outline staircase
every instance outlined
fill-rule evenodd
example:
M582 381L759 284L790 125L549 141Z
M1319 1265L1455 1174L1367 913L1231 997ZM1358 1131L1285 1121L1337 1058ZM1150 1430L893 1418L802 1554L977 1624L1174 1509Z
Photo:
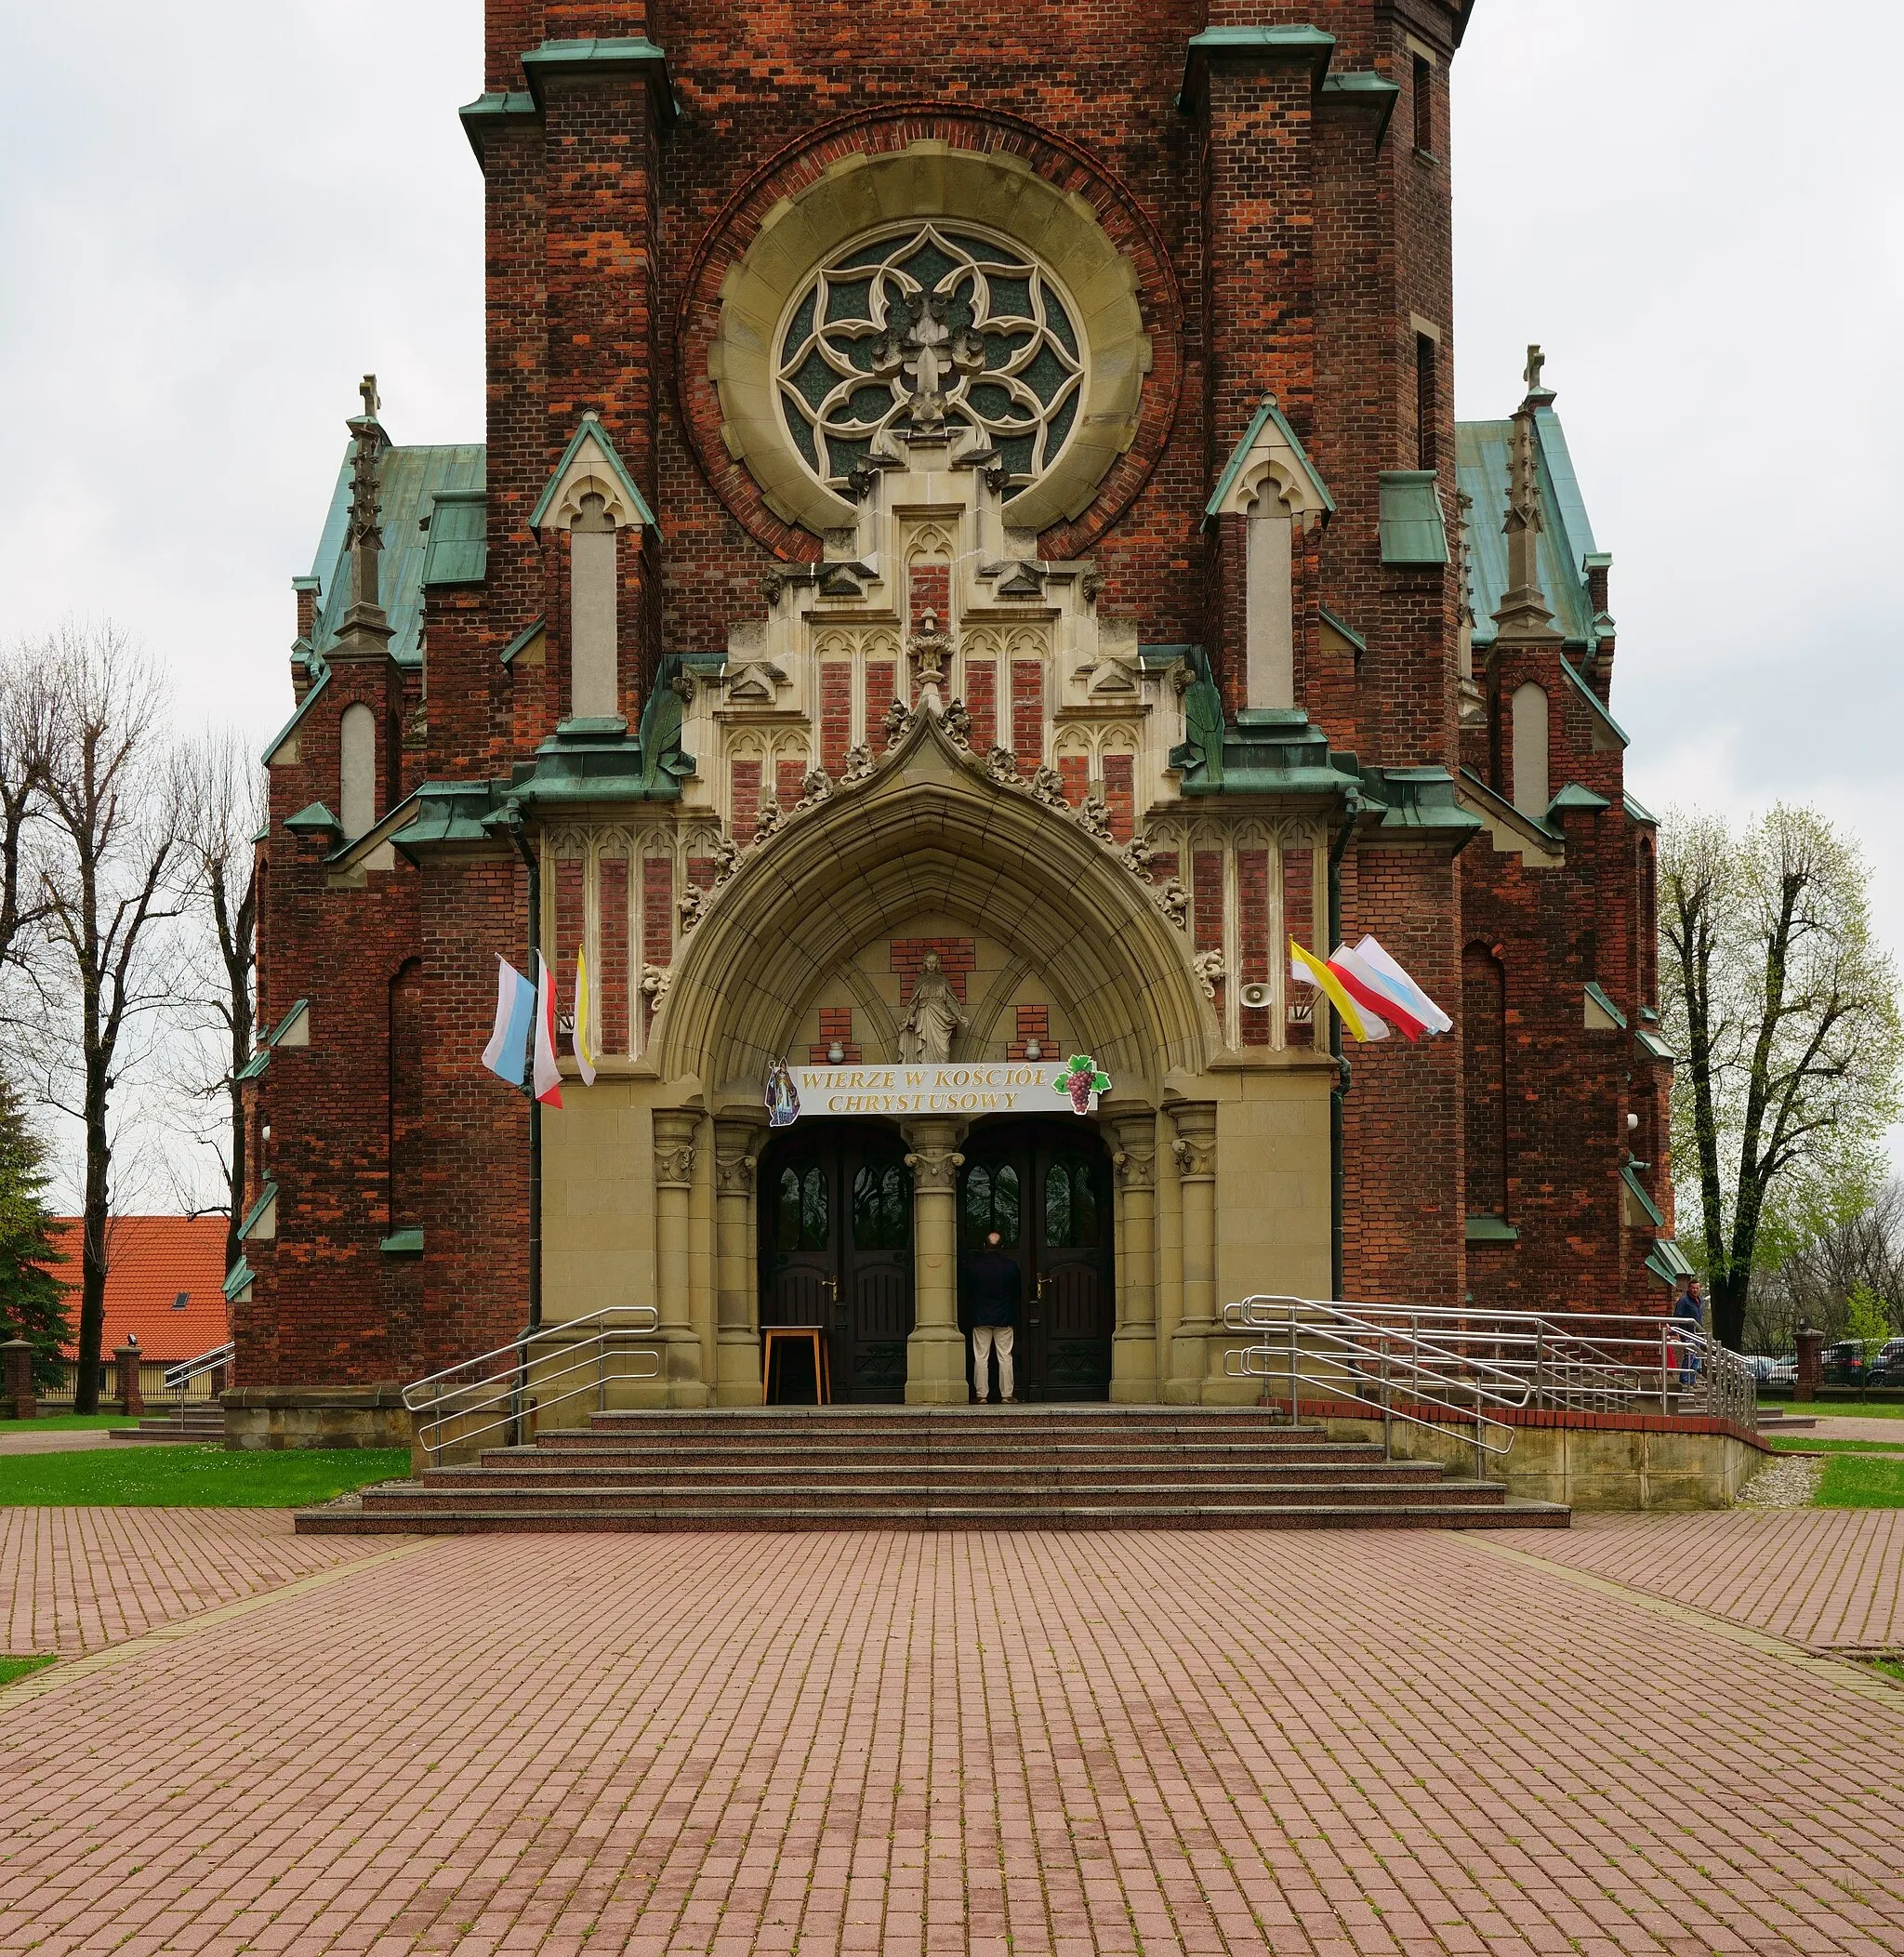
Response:
M224 1408L218 1400L186 1403L182 1414L177 1407L159 1414L149 1414L142 1417L136 1427L109 1429L110 1438L115 1441L174 1443L181 1441L221 1446L225 1438Z
M1510 1501L1500 1483L1449 1477L1434 1462L1386 1461L1380 1444L1330 1441L1321 1427L1292 1427L1254 1408L1044 1407L1012 1408L775 1408L595 1413L588 1428L540 1435L534 1446L486 1449L474 1464L432 1467L414 1480L383 1484L295 1518L304 1534L919 1528L1567 1527L1570 1512L1562 1505Z

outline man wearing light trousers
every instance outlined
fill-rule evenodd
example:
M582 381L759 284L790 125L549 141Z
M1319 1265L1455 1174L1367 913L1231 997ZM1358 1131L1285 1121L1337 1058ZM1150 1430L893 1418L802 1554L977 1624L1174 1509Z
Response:
M1014 1401L1013 1343L1022 1276L1016 1260L1003 1250L999 1232L988 1232L984 1249L965 1262L964 1277L972 1339L973 1387L979 1403L989 1401L992 1355L997 1354L999 1398L1006 1403Z

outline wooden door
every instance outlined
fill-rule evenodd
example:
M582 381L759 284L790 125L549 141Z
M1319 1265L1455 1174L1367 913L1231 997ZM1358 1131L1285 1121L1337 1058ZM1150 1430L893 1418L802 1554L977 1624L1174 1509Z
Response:
M826 1330L835 1401L904 1401L906 1340L913 1328L912 1183L900 1141L879 1129L815 1124L805 1131L775 1138L763 1159L760 1182L760 1277L761 1326L813 1326Z
M1112 1226L1108 1161L1093 1130L1042 1124L1012 1124L975 1132L965 1144L959 1210L960 1255L975 1254L994 1228L1021 1270L1022 1288L1014 1356L1019 1398L1030 1400L1101 1400L1108 1397L1115 1315L1111 1254ZM971 1329L961 1302L961 1329Z

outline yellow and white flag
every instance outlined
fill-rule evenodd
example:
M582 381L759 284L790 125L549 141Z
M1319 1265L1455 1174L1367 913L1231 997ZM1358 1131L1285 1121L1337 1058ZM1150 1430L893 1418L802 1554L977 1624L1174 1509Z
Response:
M1388 1038L1391 1029L1386 1021L1365 1006L1358 1006L1331 967L1302 947L1292 937L1289 942L1292 978L1320 989L1330 1002L1347 1030L1357 1042Z
M576 961L573 1042L573 1049L578 1071L585 1084L593 1085L596 1076L593 1019L586 954L578 950Z

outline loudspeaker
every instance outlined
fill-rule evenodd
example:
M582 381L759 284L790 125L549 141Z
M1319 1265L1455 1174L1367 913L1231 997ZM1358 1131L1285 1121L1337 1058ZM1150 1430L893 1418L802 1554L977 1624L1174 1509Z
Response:
M1262 1010L1272 1008L1274 1004L1274 993L1272 985L1265 983L1250 983L1240 987L1238 996L1241 1004L1245 1007Z

